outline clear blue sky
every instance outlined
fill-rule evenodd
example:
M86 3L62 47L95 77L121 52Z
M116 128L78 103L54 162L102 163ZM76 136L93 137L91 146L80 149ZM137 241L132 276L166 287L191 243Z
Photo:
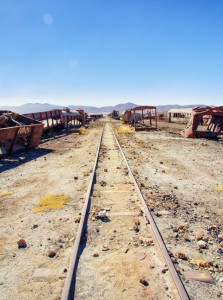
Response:
M223 0L218 0L0 0L0 105L17 105L29 102L45 102L64 105L74 104L100 106L122 103L129 101L140 104L160 105L165 104L202 104L223 105Z

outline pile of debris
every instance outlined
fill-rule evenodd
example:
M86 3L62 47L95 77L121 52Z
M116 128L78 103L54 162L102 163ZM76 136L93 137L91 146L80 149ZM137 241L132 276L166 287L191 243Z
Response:
M40 141L41 136L43 131L43 124L37 121L22 115L9 111L0 111L0 158L9 155L13 153L24 151L27 149L32 149L38 146Z
M16 120L18 116L18 114L10 112L5 112L4 114L3 112L1 116L0 114L0 128L6 128L10 127L19 126L26 125Z
M183 136L187 138L216 138L220 135L223 135L223 106L216 107L200 106L198 107L193 108L191 118L188 123L186 128L182 133ZM205 125L207 126L206 130L198 131L198 126L201 124ZM207 120L207 122L204 121Z

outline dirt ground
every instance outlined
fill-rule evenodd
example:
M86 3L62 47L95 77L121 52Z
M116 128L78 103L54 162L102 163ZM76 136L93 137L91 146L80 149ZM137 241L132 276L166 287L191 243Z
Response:
M203 139L185 139L180 136L180 132L184 127L184 125L160 123L158 131L146 132L133 132L129 134L119 134L118 136L146 200L162 235L185 284L191 299L223 299L223 222L222 208L223 192L216 190L223 185L223 178L221 160L221 155L223 148L223 142ZM207 270L214 278L215 284L193 281L186 276L188 270ZM117 129L121 124L116 124Z
M93 167L100 134L102 127L92 124L85 135L72 134L56 139L52 139L40 145L38 149L13 156L7 159L0 160L0 206L0 299L53 299L61 294L67 270L69 266L70 257L78 225L75 221L81 211L89 181L89 175ZM69 196L69 199L63 208L33 213L33 209L41 197L49 194ZM27 244L26 248L18 248L17 242L23 238ZM49 257L50 250L55 252L55 257ZM11 194L3 196L6 192Z
M61 294L78 225L75 221L78 217L83 205L91 171L93 166L100 133L102 126L93 122L85 135L72 134L45 142L36 150L13 156L7 159L0 160L0 224L1 228L0 237L0 299L54 299ZM185 126L160 122L158 131L146 132L136 132L118 135L121 144L156 222L190 296L191 299L223 299L223 222L222 208L223 192L215 188L223 186L222 157L223 142L200 139L183 139L179 133ZM49 194L66 195L70 198L63 208L34 213L33 209L41 197ZM216 284L201 282L188 279L187 270L208 271L213 278ZM19 249L17 242L23 238L27 244L26 248ZM116 240L123 242L121 234L117 228ZM93 284L94 276L92 275L89 285ZM117 121L116 128L121 125ZM103 256L106 260L106 250Z
M145 221L144 217L141 212L142 206L134 186L130 179L127 168L113 135L110 126L106 123L99 158L99 162L96 174L96 182L91 200L91 205L90 216L88 220L87 239L83 245L83 251L78 266L75 299L79 300L92 299L106 300L127 299L131 300L140 299L175 299L176 292L171 280L170 274L167 271L165 262L162 257L160 252L154 243L150 226ZM106 209L108 214L108 219L103 220L95 218L95 212ZM145 284L141 283L142 278L145 278Z

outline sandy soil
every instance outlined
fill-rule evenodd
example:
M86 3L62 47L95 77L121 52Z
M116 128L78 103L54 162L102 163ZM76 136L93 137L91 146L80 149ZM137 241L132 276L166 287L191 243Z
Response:
M151 210L169 250L176 261L176 265L188 290L191 299L223 299L223 242L223 222L222 208L223 192L217 191L216 187L223 186L223 178L221 160L223 145L222 141L214 141L202 139L184 139L179 134L184 125L161 123L158 131L146 132L133 132L127 135L118 135L126 155L147 201L149 209ZM207 270L214 277L216 285L187 279L186 270ZM184 259L180 259L180 253L185 254ZM199 244L206 247L201 249ZM117 128L121 125L116 124Z
M87 238L83 247L84 248L79 262L77 275L75 299L81 300L90 299L107 299L111 300L122 299L175 299L176 293L171 283L170 277L160 253L157 249L154 244L150 227L146 222L141 213L141 205L134 187L129 178L127 169L118 147L108 124L106 124L101 151L100 150L99 162L96 174L96 183L91 201L91 205L90 216L88 221ZM108 210L109 220L104 222L94 217L95 211L99 211L106 208ZM139 283L142 278L146 280L145 284ZM139 224L136 231L136 224Z
M71 134L41 144L38 149L6 159L0 160L0 193L9 192L8 196L0 196L0 299L54 299L61 294L78 225L77 219L82 208L94 161L101 127L93 121L86 135ZM223 247L222 208L223 192L217 191L216 186L223 186L222 161L221 156L223 145L221 141L210 141L202 139L183 139L179 133L185 126L166 123L159 123L159 131L130 133L126 135L119 134L119 138L145 198L189 293L191 299L223 299ZM91 250L83 255L78 275L77 288L79 299L161 299L172 298L168 272L161 273L165 265L155 251L155 246L144 247L137 242L141 234L150 236L148 229L140 220L140 235L130 230L138 220L138 203L125 169L120 161L114 145L108 135L102 150L104 159L100 161L95 189L92 200L96 208L104 206L111 208L111 222L105 223L90 219L88 235L88 242ZM32 210L41 197L48 194L67 194L70 198L63 208L35 213ZM193 281L187 277L187 270L208 271L215 281L215 284ZM148 287L138 284L141 275L150 278ZM19 249L16 242L23 238L27 244L27 248ZM132 219L114 213L132 213ZM106 186L101 189L100 181L107 182ZM49 251L55 251L55 257L49 257ZM102 251L101 245L106 246L111 250ZM92 257L93 252L97 252L100 256ZM117 228L109 227L115 223ZM118 182L118 191L114 186ZM98 285L94 285L96 277ZM132 275L132 265L135 272ZM108 288L104 289L106 282Z
M101 129L101 126L93 122L86 135L71 134L57 139L52 139L40 145L38 149L14 156L0 161L1 174L0 179L0 193L9 191L13 194L6 196L0 196L0 225L1 229L0 242L0 299L53 299L61 294L68 266L78 224L74 222L82 208L89 180L89 175L92 170ZM63 208L35 213L32 210L41 197L48 194L61 194L68 195L70 199ZM27 244L27 248L19 249L16 242L23 238ZM52 258L49 257L49 251L54 251L56 255Z

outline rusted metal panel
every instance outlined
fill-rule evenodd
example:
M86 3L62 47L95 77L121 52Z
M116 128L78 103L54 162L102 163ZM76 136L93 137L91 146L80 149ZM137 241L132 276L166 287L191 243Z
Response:
M58 109L56 109L56 110L40 112L25 114L25 116L30 117L35 120L42 123L44 127L44 132L54 129L64 128L64 123L62 115L62 110Z
M1 123L0 134L0 158L14 153L37 147L39 145L40 139L42 135L43 129L43 124L37 121L25 116L14 113L9 111L9 112L0 111L0 118L7 120ZM11 118L12 122L18 126L8 126L7 119L9 120Z
M39 145L43 130L43 124L40 124L33 126L33 129L31 139L30 139L28 148L35 148Z
M132 111L145 110L152 110L157 108L154 106L138 106L136 107L135 107L131 109Z
M37 121L41 122L44 126L44 132L46 132L50 130L56 130L66 128L68 128L68 123L73 123L74 127L76 125L76 121L77 121L82 124L84 124L87 117L86 111L85 113L84 110L78 110L75 112L71 112L69 108L67 108L63 110L61 109L57 109L49 111L39 112L26 114L24 115L32 118ZM79 115L75 115L77 111Z
M202 106L200 107L196 107L192 110L192 114L191 118L188 123L186 129L182 132L182 136L188 138L216 138L220 135L223 135L223 106L215 107ZM206 129L201 130L197 130L200 124L205 125Z
M129 123L132 115L131 110L126 110L122 115L122 117L121 117L124 123Z
M126 123L131 124L134 126L135 131L147 131L157 129L157 111L155 106L139 106L134 108L126 110L122 116L122 120Z
M192 108L178 108L174 109L170 109L168 112L168 119L170 123L176 123L183 124L187 124L190 118L191 118L192 112Z
M160 121L168 122L169 118L168 117L168 112L159 112L157 115L157 119Z

